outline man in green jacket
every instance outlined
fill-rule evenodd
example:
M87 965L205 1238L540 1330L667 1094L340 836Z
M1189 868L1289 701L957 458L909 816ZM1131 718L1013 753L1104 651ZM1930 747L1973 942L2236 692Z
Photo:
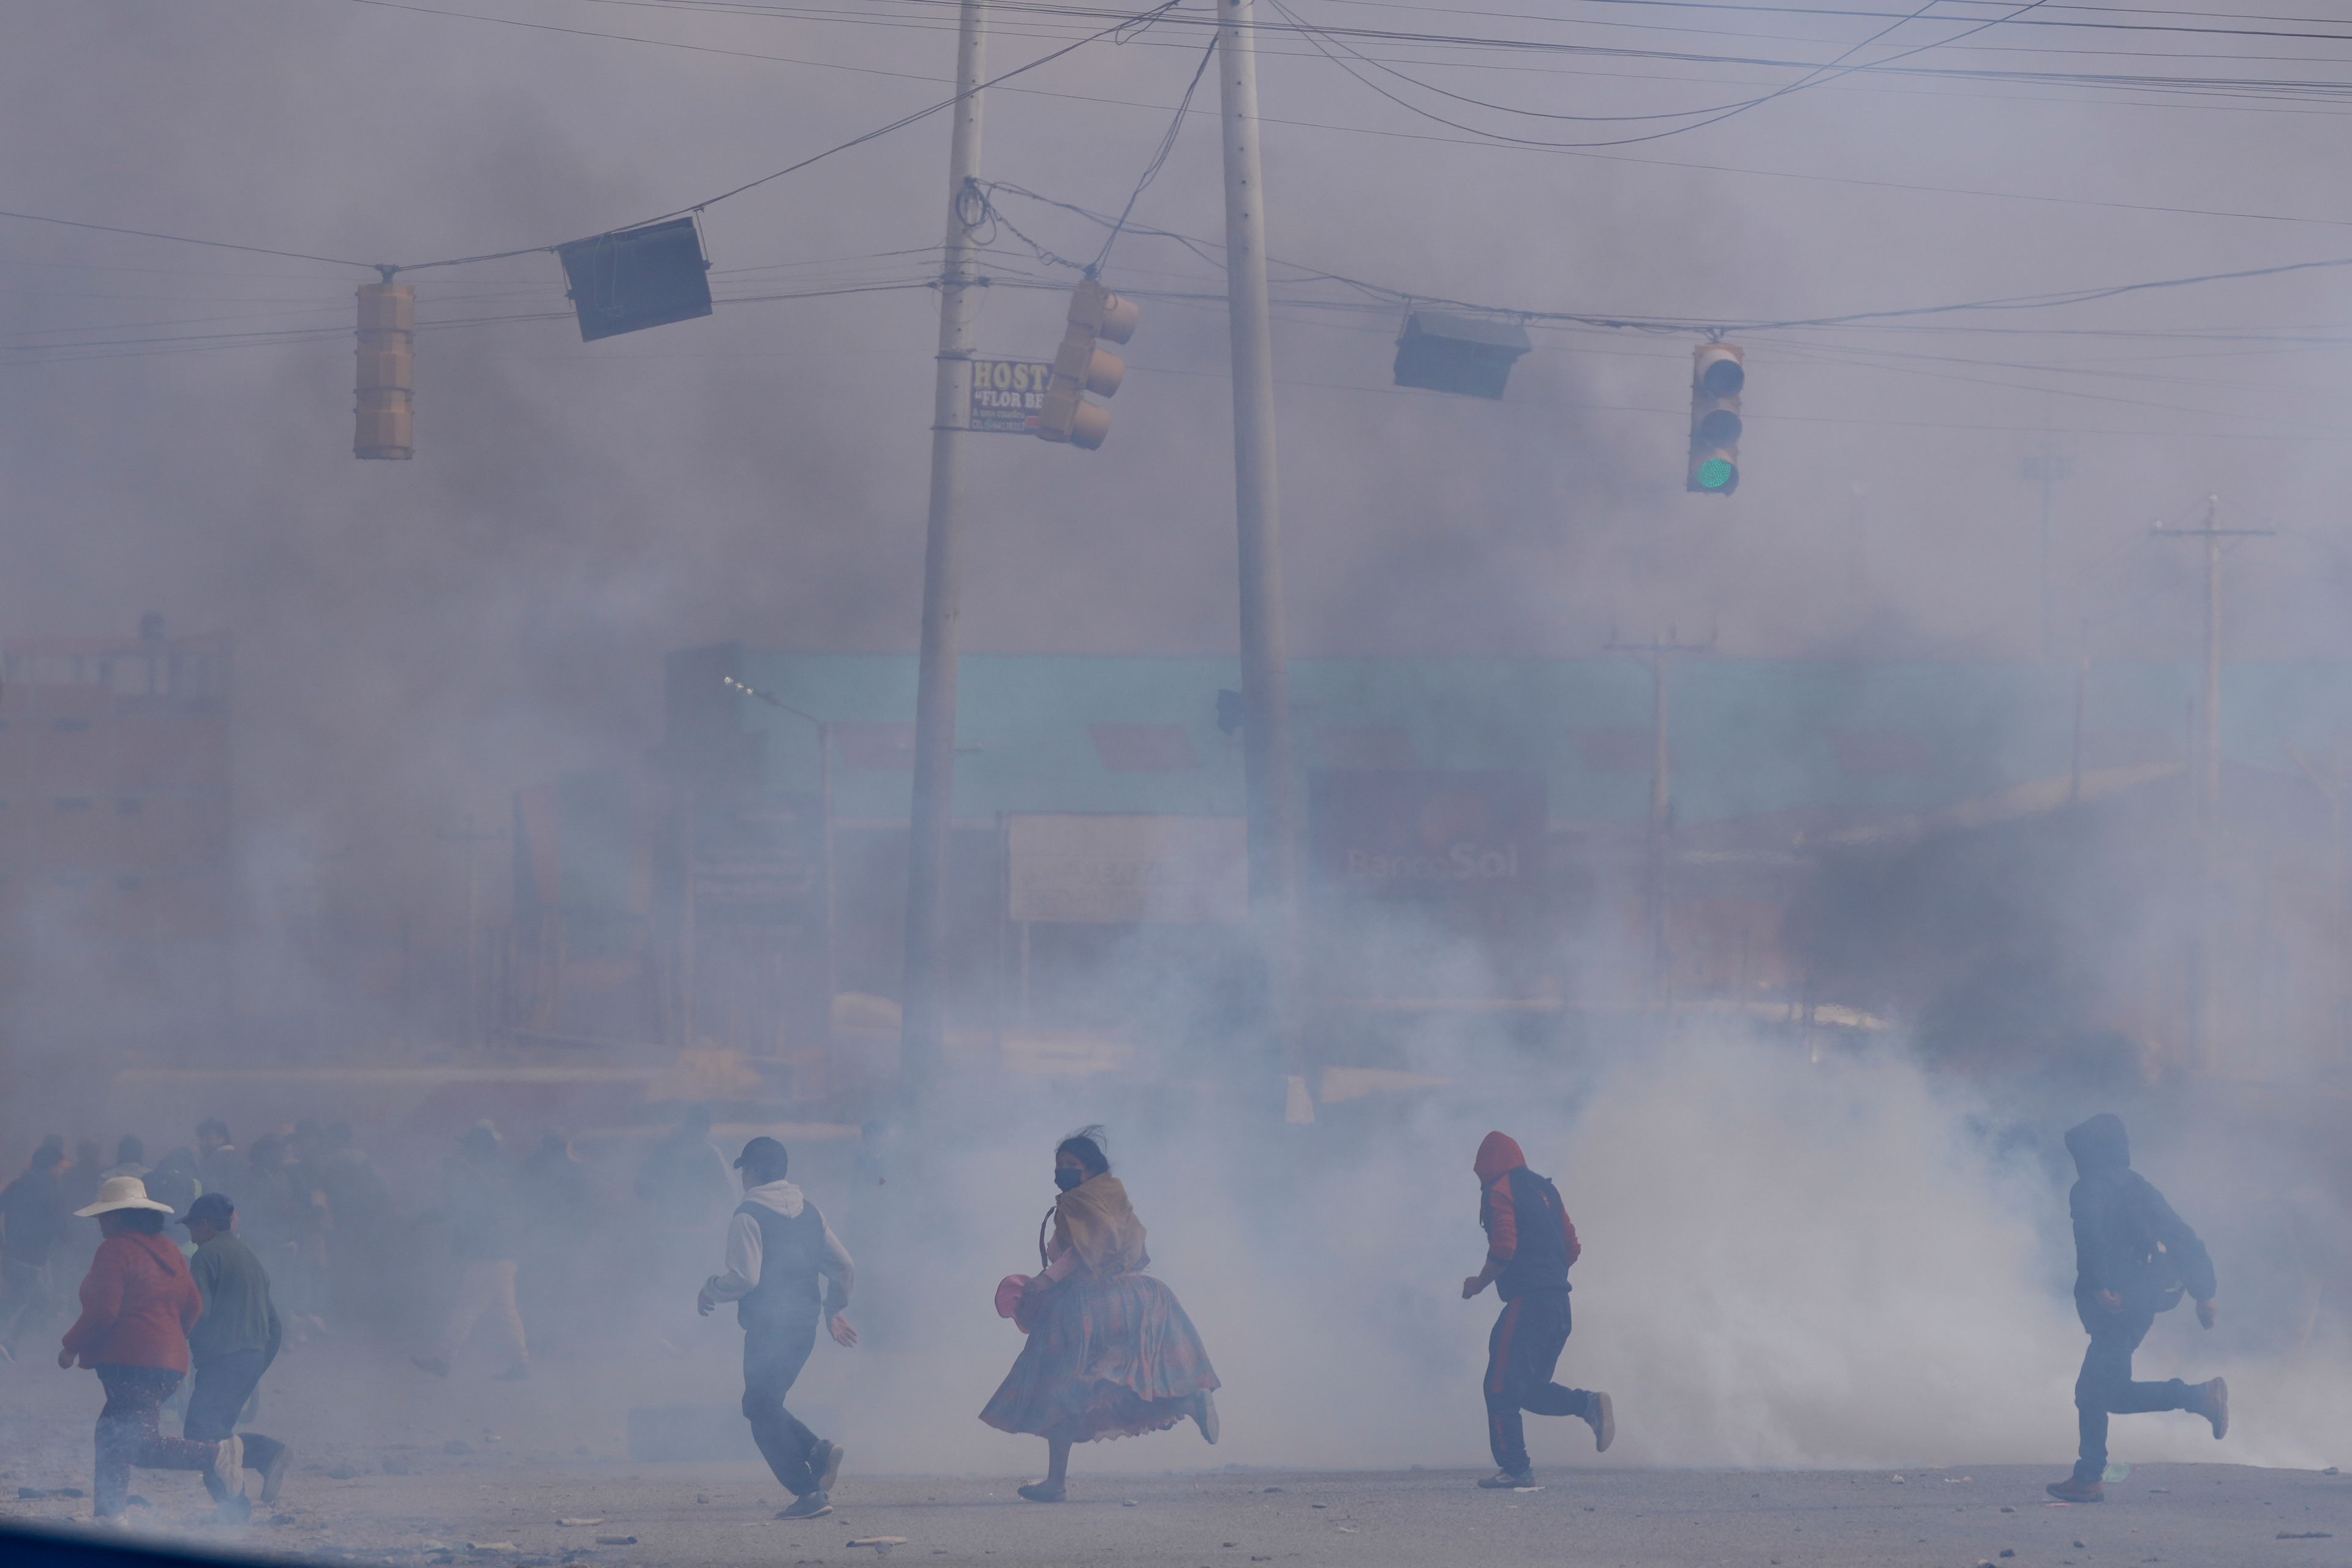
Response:
M195 1199L182 1222L197 1247L190 1266L204 1303L202 1315L187 1336L195 1375L184 1422L184 1435L191 1439L217 1441L229 1436L283 1342L282 1325L271 1298L269 1278L257 1256L233 1233L235 1209L227 1194L207 1192ZM245 1464L262 1474L261 1502L276 1503L291 1455L287 1444L249 1432L243 1436ZM212 1476L205 1479L223 1512L250 1513L250 1500L230 1497Z

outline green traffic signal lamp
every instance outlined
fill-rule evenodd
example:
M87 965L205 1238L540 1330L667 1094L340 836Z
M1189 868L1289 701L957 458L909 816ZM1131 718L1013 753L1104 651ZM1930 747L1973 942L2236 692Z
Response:
M1744 430L1739 400L1745 385L1744 353L1738 346L1713 341L1697 346L1694 351L1686 489L1694 493L1726 495L1735 492L1738 483L1738 446Z

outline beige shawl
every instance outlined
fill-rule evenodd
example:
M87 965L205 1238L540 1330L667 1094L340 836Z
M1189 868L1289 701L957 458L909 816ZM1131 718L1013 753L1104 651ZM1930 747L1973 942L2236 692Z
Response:
M1135 1214L1122 1184L1114 1176L1105 1173L1092 1176L1058 1198L1055 1209L1055 1236L1058 1247L1074 1249L1091 1272L1103 1279L1137 1271L1148 1266L1144 1226Z

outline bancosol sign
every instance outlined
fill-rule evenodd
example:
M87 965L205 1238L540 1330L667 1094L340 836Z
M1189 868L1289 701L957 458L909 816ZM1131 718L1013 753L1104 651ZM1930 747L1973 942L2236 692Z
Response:
M1534 893L1543 880L1547 820L1544 780L1538 773L1516 772L1378 771L1318 773L1310 779L1309 797L1315 867L1326 887L1358 898L1506 898Z

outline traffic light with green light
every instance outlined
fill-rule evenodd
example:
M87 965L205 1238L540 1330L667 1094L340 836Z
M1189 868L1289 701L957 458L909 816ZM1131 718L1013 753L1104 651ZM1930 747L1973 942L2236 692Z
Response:
M1738 347L1717 342L1698 346L1694 353L1689 451L1685 488L1694 493L1732 494L1738 485L1738 446L1742 431L1740 403L1745 379L1743 353Z

